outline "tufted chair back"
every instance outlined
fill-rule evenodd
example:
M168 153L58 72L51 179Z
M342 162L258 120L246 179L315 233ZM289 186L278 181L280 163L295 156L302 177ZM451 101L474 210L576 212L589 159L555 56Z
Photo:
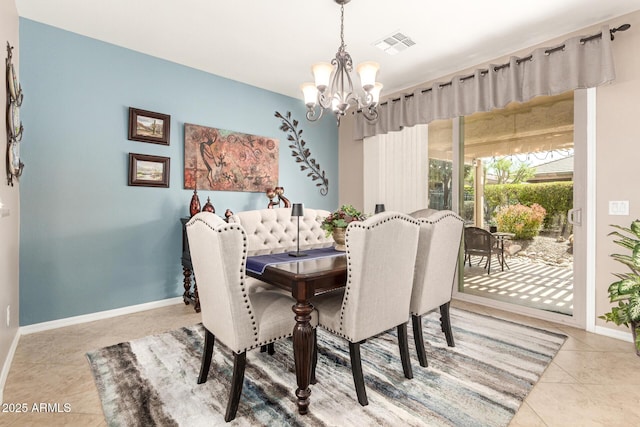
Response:
M275 208L244 211L236 213L229 218L229 223L241 224L247 234L249 251L297 246L297 217L291 217L291 208ZM330 214L330 211L304 208L304 217L300 217L300 246L320 243L333 242L332 237L325 237L325 231L320 228L322 219Z
M370 337L407 322L408 316L419 228L417 221L404 214L397 212L383 212L364 221L350 223L346 231L346 240L348 271L347 283L342 306L341 320L338 332L352 342L357 342Z
M450 301L452 296L455 275L457 268L463 228L463 219L451 211L445 210L441 211L434 211L425 218L417 217L420 224L420 236L415 268L414 283L410 309L412 314L422 315Z

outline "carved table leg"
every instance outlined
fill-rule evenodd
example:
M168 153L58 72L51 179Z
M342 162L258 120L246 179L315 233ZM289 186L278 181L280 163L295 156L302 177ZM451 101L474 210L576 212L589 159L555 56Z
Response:
M201 311L199 297L197 285L197 282L195 276L194 277L194 290L193 294L194 302L194 307L195 311L199 313Z
M295 366L297 382L298 387L296 391L296 395L298 399L298 410L300 414L308 414L309 399L311 392L309 386L311 378L311 370L314 341L314 331L310 323L313 306L307 301L299 301L292 307L295 314L296 324L293 331L293 339Z
M184 283L184 287L183 300L186 306L192 303L196 312L200 313L200 304L197 286L197 283L195 275L193 275L191 269L187 267L183 267ZM193 276L193 292L191 292L191 277Z
M183 294L183 300L186 306L190 303L190 299L191 279L191 271L188 267L183 267L183 272L184 278L183 285L185 290Z

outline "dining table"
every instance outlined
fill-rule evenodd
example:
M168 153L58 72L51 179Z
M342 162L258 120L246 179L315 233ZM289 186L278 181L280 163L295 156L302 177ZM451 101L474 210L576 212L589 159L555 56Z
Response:
M293 347L297 388L295 392L299 414L308 414L311 392L310 388L315 340L314 335L314 329L310 322L313 309L311 299L319 294L344 287L346 283L347 273L347 262L345 253L333 249L333 244L302 247L301 250L309 256L296 256L288 257L287 249L275 250L282 255L277 257L273 250L252 252L248 253L246 272L248 276L253 277L282 289L289 291L296 302L292 308L296 322L293 331Z

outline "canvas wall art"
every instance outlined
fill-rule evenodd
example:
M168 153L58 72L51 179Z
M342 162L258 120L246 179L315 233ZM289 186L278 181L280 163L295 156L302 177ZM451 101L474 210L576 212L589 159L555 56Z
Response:
M194 189L226 191L261 192L278 185L279 140L273 138L253 135L227 130L191 124L185 124L184 135L185 150L184 183L185 189Z

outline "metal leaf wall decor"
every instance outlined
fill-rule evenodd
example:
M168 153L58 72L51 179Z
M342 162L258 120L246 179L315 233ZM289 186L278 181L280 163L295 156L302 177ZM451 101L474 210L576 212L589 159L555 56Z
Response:
M320 187L320 194L324 196L328 195L328 186L329 182L325 175L325 172L321 170L320 165L311 156L310 150L306 147L306 143L302 138L303 129L298 130L298 121L291 118L291 112L287 112L285 116L276 111L275 116L283 121L279 129L288 134L286 139L290 142L289 146L292 150L292 156L296 158L296 163L301 163L300 168L301 171L306 171L307 175L314 181L318 181L315 186Z

